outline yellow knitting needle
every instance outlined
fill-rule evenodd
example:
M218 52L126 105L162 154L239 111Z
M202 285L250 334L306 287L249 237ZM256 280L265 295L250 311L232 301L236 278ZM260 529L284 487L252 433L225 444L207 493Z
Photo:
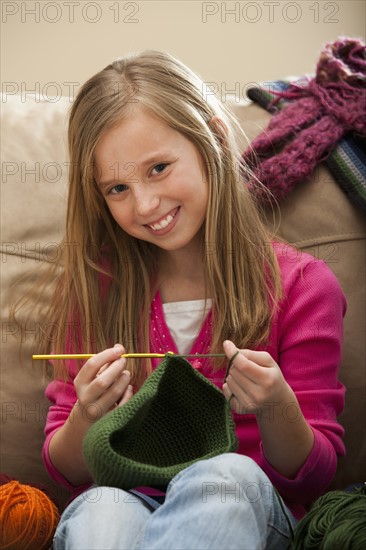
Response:
M49 354L51 355L32 355L32 360L51 360L74 359L89 359L97 354L53 354L55 355ZM167 352L167 354L158 353L129 353L123 354L119 357L132 358L163 358L168 354L173 355L175 354L172 352Z
M203 357L225 357L225 354L190 354L178 355L171 351L164 353L128 353L120 355L120 357L131 358L163 358L167 355L173 355L177 357L192 357L196 358ZM49 355L32 355L32 360L49 360L72 359L89 359L97 354L51 354Z

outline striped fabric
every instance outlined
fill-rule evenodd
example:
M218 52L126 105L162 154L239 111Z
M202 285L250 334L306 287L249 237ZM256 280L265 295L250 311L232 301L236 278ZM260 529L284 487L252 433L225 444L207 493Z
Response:
M351 201L366 213L366 139L361 136L357 136L354 134L349 134L340 140L324 161L326 165L339 185L347 195L350 201ZM285 91L294 83L299 86L305 85L312 76L307 77L301 77L296 79L282 80L267 82L260 87L249 88L247 92L248 98L257 103L269 112L273 114L286 106L289 100L281 98L280 100L273 103L277 98L277 93Z

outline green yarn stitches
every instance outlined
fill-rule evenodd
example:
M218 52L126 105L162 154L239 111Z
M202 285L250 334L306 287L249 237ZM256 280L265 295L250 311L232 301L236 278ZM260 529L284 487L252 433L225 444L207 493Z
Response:
M137 393L127 403L104 416L90 428L84 440L84 454L94 480L100 485L105 485L127 489L142 485L165 489L171 479L180 471L196 461L236 450L238 444L231 412L223 394L219 389L190 365L185 359L173 355L166 356Z
M299 523L296 528L293 546L293 550L363 550L366 546L366 486L364 485L353 493L349 493L342 491L333 491L325 494L315 502L308 513Z

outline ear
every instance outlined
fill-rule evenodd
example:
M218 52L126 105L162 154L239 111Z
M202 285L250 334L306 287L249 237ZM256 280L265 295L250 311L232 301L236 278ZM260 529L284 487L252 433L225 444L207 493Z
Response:
M225 143L228 133L228 128L224 121L217 115L214 115L208 123L211 128L211 129L218 138L221 143Z

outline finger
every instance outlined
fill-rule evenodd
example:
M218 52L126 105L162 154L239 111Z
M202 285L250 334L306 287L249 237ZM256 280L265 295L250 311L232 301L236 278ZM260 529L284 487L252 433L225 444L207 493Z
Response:
M119 401L118 406L121 406L128 402L133 396L133 386L129 384L126 390L123 395L122 399Z
M243 405L241 400L239 400L235 392L235 391L239 392L240 391L241 398L247 400L247 398L246 393L242 391L243 390L238 388L237 390L233 391L233 386L229 387L229 386L226 382L222 387L224 395L230 406L230 408L234 411L239 414L242 413Z
M230 405L230 408L238 414L258 414L258 407L255 402L250 396L246 389L235 383L236 382L232 379L229 385L228 383L225 394Z
M225 341L223 344L224 350L229 359L229 361L227 365L225 374L224 381L225 382L229 374L231 368L235 359L241 350L237 349L231 341Z
M229 387L228 386L227 382L225 382L222 387L222 389L224 396L227 401L229 400L232 393Z
M256 365L252 362L252 369L248 369L249 361L243 353L243 350L239 350L231 341L225 341L223 345L225 353L230 359L230 368L227 369L226 375L226 379L229 380L231 376L238 377L242 379L242 384L244 384L248 381L257 384L258 382L257 378L258 374L255 370Z
M266 367L270 367L276 365L276 363L272 357L268 352L264 351L256 351L248 349L238 349L230 340L226 340L223 345L225 353L230 360L237 351L240 351L240 355L246 357L247 359L260 366ZM234 365L236 357L235 357L232 362Z
M121 375L116 381L113 387L113 389L117 394L116 399L114 399L118 402L122 399L130 384L132 389L131 380L131 375L130 371L126 370L124 370Z
M259 410L257 405L253 402L243 403L239 400L235 394L232 394L229 400L229 404L232 411L233 410L236 414L241 415L245 415L252 414L257 415Z
M94 392L96 398L97 398L108 390L112 386L118 381L123 373L126 366L126 358L119 358L112 362L108 364L108 368L97 374L95 378L90 383L90 388L92 392Z
M242 407L238 399L235 394L231 393L230 397L228 398L228 402L231 410L236 413L238 414L242 414Z
M234 371L238 371L239 374L246 376L246 372L245 367L248 363L247 357L243 354L244 350L239 350L232 342L227 340L223 343L224 350L226 354L229 359L229 362L226 374L226 378Z
M232 361L232 365L235 360L236 359L232 357L240 350L234 345L233 341L227 340L223 342L223 348L226 355L230 362L231 361Z
M235 396L234 395L231 391L227 383L225 382L222 387L222 390L225 398L228 402L232 410L235 410L235 407L234 407L232 402Z
M250 360L242 354L241 357L231 370L230 376L247 389L248 393L255 391L259 387L266 387L280 378L283 378L281 372L278 366L272 358L268 362L268 366L260 365Z
M251 383L256 385L260 385L264 383L268 375L268 368L278 368L277 364L268 352L259 352L245 349L240 351L240 353L233 358L231 367L227 377L232 376L243 384ZM230 353L237 348L229 341L224 342L224 349Z
M92 381L100 371L101 374L105 369L101 369L105 366L114 361L121 356L124 352L124 348L120 344L116 344L113 348L109 348L99 353L88 359L81 369L78 374L78 378L82 380L82 382L87 383Z
M97 400L101 409L105 411L109 410L119 404L119 402L123 396L127 389L130 384L131 379L131 375L129 371L123 371L120 376L116 379L112 383Z
M229 399L231 395L235 395L236 399L240 402L243 403L247 402L249 397L245 387L243 387L241 383L238 383L236 379L232 377L227 381L228 387L228 389Z
M264 351L256 351L248 349L241 350L241 354L245 356L249 360L258 365L264 367L271 367L276 365L276 363L272 357L268 352Z

